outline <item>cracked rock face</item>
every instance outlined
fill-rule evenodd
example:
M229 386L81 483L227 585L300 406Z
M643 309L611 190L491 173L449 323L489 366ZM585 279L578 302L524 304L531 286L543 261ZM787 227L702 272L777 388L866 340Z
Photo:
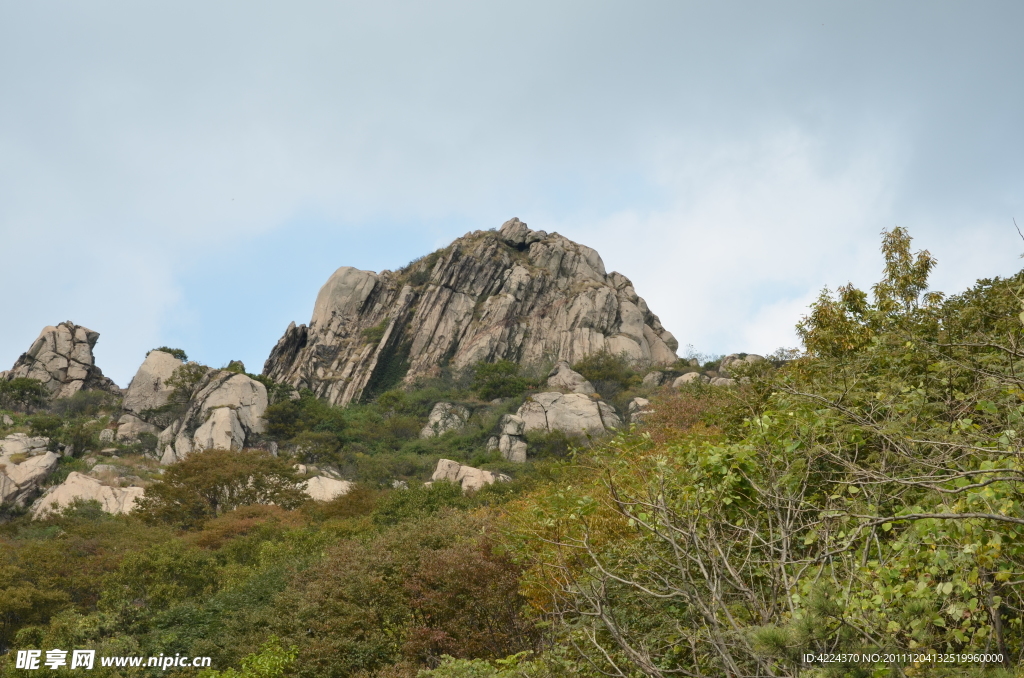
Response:
M481 361L510 360L535 369L562 360L572 363L591 353L606 351L643 363L666 366L676 361L677 342L634 290L631 282L618 272L607 273L598 252L554 233L532 230L515 218L496 232L475 231L398 272L375 273L346 267L337 270L319 292L309 326L291 324L266 361L264 375L299 388L308 388L334 404L345 404L388 387L436 374L444 365L462 369Z
M68 398L81 390L104 390L120 397L121 391L114 382L104 376L94 360L93 350L100 334L67 321L55 326L45 327L27 352L21 355L10 370L3 373L5 379L28 378L39 380L54 398Z
M123 409L137 417L146 412L166 405L174 389L165 383L183 363L177 358L163 351L153 350L148 354L129 385L122 404Z
M602 401L593 399L585 394L548 392L533 395L517 411L518 418L522 420L525 432L538 431L547 432L558 430L570 435L601 434L607 429L620 427L622 422L613 407Z
M264 428L263 415L269 403L265 386L243 374L220 370L211 370L203 378L184 415L172 423L159 435L157 451L162 464L171 464L182 460L194 451L209 449L241 450L253 434L263 433Z
M19 433L0 440L0 504L7 503L23 506L57 467L59 459L58 455L46 450L50 439L43 437L31 437Z

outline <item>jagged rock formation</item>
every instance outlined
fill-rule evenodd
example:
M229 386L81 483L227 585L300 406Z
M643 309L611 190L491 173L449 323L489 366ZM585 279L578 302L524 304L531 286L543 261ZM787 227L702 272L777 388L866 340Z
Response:
M421 431L418 437L423 438L437 437L449 431L461 430L469 419L470 413L466 407L448 402L438 402L433 407L429 415L427 423Z
M176 370L183 365L182 361L168 353L160 350L153 350L148 354L127 388L122 405L125 411L143 419L146 411L156 409L166 405L174 389L166 384Z
M46 326L29 349L18 358L11 370L0 373L0 378L11 380L17 378L30 378L39 380L54 398L70 397L81 390L102 390L120 396L122 390L112 381L103 375L99 367L95 365L93 350L100 334L67 320L57 326Z
M22 506L57 467L59 459L58 455L47 450L50 440L44 437L31 437L20 433L11 435L0 441L0 504L8 503Z
M506 475L459 464L458 462L446 459L440 459L428 484L445 480L460 485L464 493L478 490L485 486L498 482L508 482L512 479Z
M522 418L516 415L505 415L500 422L501 435L496 444L497 449L505 460L524 464L527 458L527 444L523 436L525 432L525 423Z
M113 487L104 484L99 480L77 472L71 472L63 483L49 489L33 506L33 519L44 518L49 514L69 505L77 499L85 501L98 501L105 512L115 514L130 513L134 508L136 503L144 494L143 487Z
M209 449L242 449L251 435L264 432L264 423L261 418L269 403L265 386L243 374L222 370L211 370L202 379L184 414L172 423L159 435L157 452L162 464L169 464L182 460L194 451Z
M533 231L517 219L511 219L497 232L474 232L398 272L377 273L340 267L320 290L309 326L291 323L264 365L264 375L299 388L308 388L333 403L342 405L402 382L436 374L443 365L461 369L480 361L511 360L536 369L563 360L571 362L598 351L625 354L635 361L665 366L675 362L677 343L634 290L630 280L618 273L606 273L599 253L557 234Z

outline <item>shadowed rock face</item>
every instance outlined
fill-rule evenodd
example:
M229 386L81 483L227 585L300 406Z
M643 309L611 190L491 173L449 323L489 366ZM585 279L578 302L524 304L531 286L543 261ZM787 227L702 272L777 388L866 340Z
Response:
M93 350L100 334L89 329L67 321L55 326L45 327L27 352L21 355L10 370L0 374L0 378L10 380L24 377L40 380L54 398L67 398L82 390L104 390L120 397L121 391L113 381L104 376L94 360Z
M319 293L310 326L291 324L266 361L263 373L275 380L311 390L333 403L342 405L397 384L436 374L441 367L465 368L479 361L511 360L535 369L562 360L572 363L591 353L607 351L656 366L675 362L677 343L634 290L630 281L619 273L607 274L598 252L558 235L532 230L515 218L496 232L475 232L396 273L385 271L380 274L344 267L335 272Z

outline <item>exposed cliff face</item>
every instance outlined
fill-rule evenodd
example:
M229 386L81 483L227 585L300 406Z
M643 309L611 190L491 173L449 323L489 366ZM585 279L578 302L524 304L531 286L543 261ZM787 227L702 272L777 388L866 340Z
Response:
M93 349L99 337L99 333L67 321L55 326L45 327L27 352L21 355L10 370L0 373L0 379L12 379L24 377L40 380L54 398L64 398L72 396L80 390L104 390L120 397L121 391L114 382L104 376L94 360Z
M527 367L541 368L562 360L573 362L595 352L624 353L636 361L665 366L675 361L677 342L635 292L630 281L619 273L607 274L598 252L559 235L531 230L517 219L511 219L497 232L474 232L398 272L373 273L344 266L334 273L318 294L310 326L291 324L266 361L264 375L312 391L336 404L345 404L405 380L434 375L443 365L461 369L480 361L513 360Z

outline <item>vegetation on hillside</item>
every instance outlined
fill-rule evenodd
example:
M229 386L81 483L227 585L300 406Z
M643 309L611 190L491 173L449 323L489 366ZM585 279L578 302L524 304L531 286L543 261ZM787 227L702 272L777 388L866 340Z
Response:
M609 355L594 356L574 366L610 400L645 392L654 402L644 424L600 441L531 442L532 462L514 467L484 448L502 414L514 410L535 384L507 365L479 367L466 379L385 391L371 402L335 409L306 392L271 399L266 442L278 443L281 459L262 453L201 453L164 472L138 515L110 516L83 504L43 522L16 516L0 526L0 648L86 647L107 655L210 654L214 670L170 669L172 675L481 678L596 676L1015 676L1024 667L1024 459L1024 274L984 281L949 299L927 289L934 261L927 252L913 253L909 236L898 228L883 236L883 279L867 293L850 286L824 292L798 326L806 349L801 358L746 364L736 375L738 388L716 388L696 382L679 391L643 389L640 372ZM512 473L516 481L464 496L456 485L419 483L441 456ZM295 493L294 461L330 468L358 481L356 490L329 503L302 502ZM423 440L417 436L433 403L443 399L470 405L475 412L465 430ZM14 428L93 431L87 418L66 413L18 414ZM13 653L0 657L0 676L30 675L13 667ZM146 669L96 668L96 675L144 675ZM807 654L837 656L829 663L805 662ZM915 661L910 654L944 656L946 661ZM395 479L407 480L409 489L391 489Z

